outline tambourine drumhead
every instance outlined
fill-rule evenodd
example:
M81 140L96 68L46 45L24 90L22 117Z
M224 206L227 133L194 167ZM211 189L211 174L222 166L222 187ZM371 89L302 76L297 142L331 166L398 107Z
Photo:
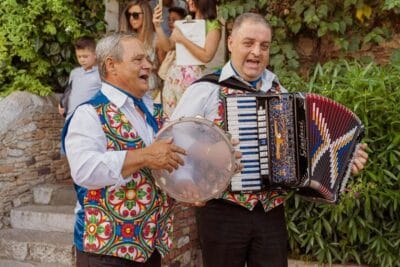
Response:
M156 141L173 137L174 144L181 147L186 150L187 155L184 156L180 155L184 161L184 165L175 170L171 173L165 170L153 170L152 172L157 184L170 196L179 201L191 203L198 202L202 202L218 196L226 189L234 173L235 163L234 150L229 139L221 129L212 122L201 118L182 118L178 120L172 121L162 128L156 137Z

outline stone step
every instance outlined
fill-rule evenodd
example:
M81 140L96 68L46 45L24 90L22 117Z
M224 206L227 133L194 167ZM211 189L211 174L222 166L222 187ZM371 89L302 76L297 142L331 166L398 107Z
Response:
M35 266L53 266L73 266L74 260L73 235L69 233L46 231L47 232L19 229L5 229L0 231L0 259L5 260L11 260L18 261ZM43 265L32 265L41 263ZM0 266L4 266L1 263Z
M26 206L20 207L11 210L10 216L11 220L11 227L19 229L26 229L44 231L56 231L68 233L73 233L74 223L75 223L74 206L70 205L57 206L37 205L30 205Z
M8 260L0 259L0 267L68 267L72 267L75 265L66 265L58 263L57 264L56 266L55 265L54 263L49 263L31 262L23 262L12 260Z
M76 202L76 195L73 184L72 182L61 182L63 183L51 184L45 184L39 185L33 188L34 202L35 204L56 205L74 205Z

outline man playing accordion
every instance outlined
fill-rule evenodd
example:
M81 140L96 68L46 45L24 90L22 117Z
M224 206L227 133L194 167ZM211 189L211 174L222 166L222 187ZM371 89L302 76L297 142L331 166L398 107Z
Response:
M203 207L198 208L198 226L203 255L203 262L206 267L213 267L228 266L232 267L255 266L287 266L287 234L284 211L284 193L276 191L264 190L252 193L234 192L227 190L221 198L208 201ZM219 75L217 83L202 81L191 85L184 94L170 119L177 119L183 117L193 117L199 115L222 127L225 123L223 98L232 94L238 94L243 92L230 88L223 82L234 79L255 89L260 93L279 93L287 91L280 85L277 76L265 68L269 63L269 51L271 43L272 31L270 26L260 14L246 13L237 18L234 23L231 35L228 39L228 48L231 54L231 59L222 69ZM354 175L363 169L368 157L365 143L355 153L355 158L351 170Z

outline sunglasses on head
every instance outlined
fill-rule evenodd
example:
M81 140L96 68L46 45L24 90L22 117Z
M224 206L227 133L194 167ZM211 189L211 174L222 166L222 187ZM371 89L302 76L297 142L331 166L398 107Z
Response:
M129 20L130 16L131 17L135 20L139 19L139 17L142 13L143 15L143 12L127 12L126 14Z

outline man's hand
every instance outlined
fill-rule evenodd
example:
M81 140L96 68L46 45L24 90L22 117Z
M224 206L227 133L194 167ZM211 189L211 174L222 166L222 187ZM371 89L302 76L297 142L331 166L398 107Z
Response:
M353 175L357 175L365 166L365 163L366 165L368 159L368 155L366 151L367 147L368 147L367 144L364 143L360 145L355 153L355 155L351 169Z
M240 162L241 156L242 158L242 154L239 150L235 150L234 154L235 156L236 161L235 164L235 173L239 173L243 168L243 166ZM239 139L235 138L231 138L231 143L235 148L239 143Z
M172 172L174 169L178 169L179 165L184 165L184 161L182 159L179 155L186 155L185 150L180 147L175 145L172 138L168 138L168 139L157 141L152 144L143 150L143 155L145 159L145 166L156 170L164 169L168 171L168 172Z

